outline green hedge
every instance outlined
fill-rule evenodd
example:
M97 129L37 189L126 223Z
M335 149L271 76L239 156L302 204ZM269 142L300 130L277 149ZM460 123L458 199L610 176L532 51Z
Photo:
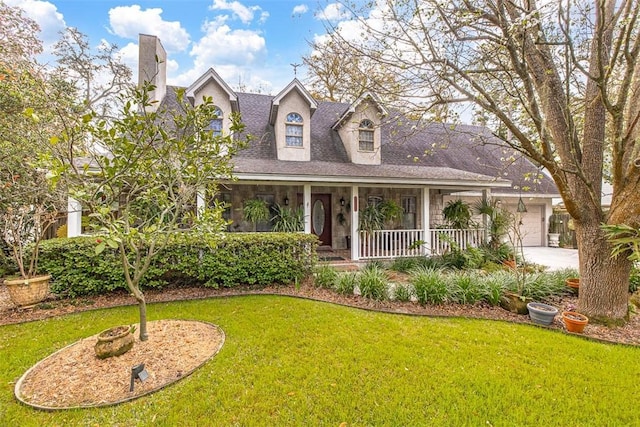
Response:
M185 233L168 245L155 259L141 282L142 288L161 288L169 284L195 284L209 287L251 285L288 284L307 276L315 265L317 242L316 236L297 233L226 233L212 244ZM125 288L124 275L117 251L108 248L99 255L95 255L96 237L79 237L68 239L53 239L42 242L38 270L52 274L52 292L56 294L74 296L104 293L119 288Z

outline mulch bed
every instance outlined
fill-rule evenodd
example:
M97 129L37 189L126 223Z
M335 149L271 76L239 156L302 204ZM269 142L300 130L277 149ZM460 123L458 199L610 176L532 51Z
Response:
M148 321L149 340L139 342L137 335L133 348L124 354L104 359L97 358L93 347L97 340L97 335L83 339L51 355L32 367L16 384L16 395L22 402L35 407L48 410L111 405L134 399L160 389L187 376L217 353L223 345L225 335L218 327L204 322L177 320ZM144 369L148 376L145 381L135 380L133 392L130 388L132 367L139 365L144 361Z

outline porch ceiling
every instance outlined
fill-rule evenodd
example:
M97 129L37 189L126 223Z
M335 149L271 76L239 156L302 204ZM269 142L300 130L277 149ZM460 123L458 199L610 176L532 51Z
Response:
M303 162L242 158L238 157L233 160L235 164L234 173L239 180L268 181L333 182L361 184L435 185L457 188L490 188L501 187L506 188L512 186L510 181L493 177L455 169L443 167L412 166L402 165L364 165L317 161Z

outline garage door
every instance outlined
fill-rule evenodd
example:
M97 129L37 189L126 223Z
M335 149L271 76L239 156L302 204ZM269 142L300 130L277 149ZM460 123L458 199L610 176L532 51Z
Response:
M526 204L527 212L522 213L521 215L523 225L521 227L523 246L542 246L544 234L542 229L544 222L543 211L544 213L544 205L538 205ZM516 212L517 206L513 205L509 205L508 208L511 212Z

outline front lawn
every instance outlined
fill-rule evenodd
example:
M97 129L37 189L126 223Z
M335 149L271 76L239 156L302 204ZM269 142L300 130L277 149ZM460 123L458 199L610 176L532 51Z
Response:
M209 321L223 327L227 340L219 355L191 376L155 394L125 404L101 409L41 412L17 403L13 395L14 382L32 365L57 349L116 324L137 322L137 307L126 307L81 313L48 320L0 327L0 425L178 425L185 426L230 425L346 425L631 425L637 422L637 388L639 348L597 343L532 326L480 320L436 319L376 313L295 298L271 296L246 296L240 297L154 304L149 307L150 320L173 318Z

